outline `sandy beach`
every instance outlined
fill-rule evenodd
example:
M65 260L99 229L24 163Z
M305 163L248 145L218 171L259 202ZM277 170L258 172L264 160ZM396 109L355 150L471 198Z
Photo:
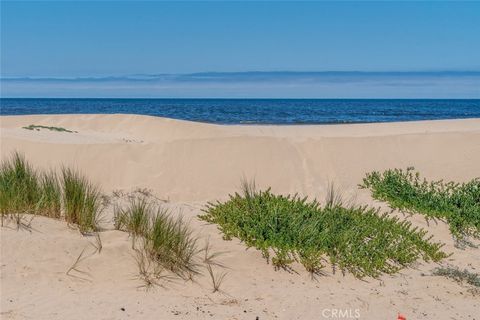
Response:
M0 116L0 138L1 158L6 159L14 150L23 153L32 164L44 169L67 165L81 170L109 196L115 191L131 192L139 188L147 189L175 214L184 216L201 240L209 239L214 249L224 253L219 259L229 268L221 292L212 293L207 275L201 276L194 283L176 280L164 287L156 287L146 291L136 276L138 272L128 234L113 229L111 205L105 212L105 231L100 232L103 246L101 253L94 253L94 239L68 227L64 222L41 217L34 218L31 231L1 227L1 319L356 319L396 319L398 312L410 319L478 319L480 297L454 281L430 274L437 264L421 263L392 276L385 275L378 279L366 278L362 280L326 269L326 275L313 280L300 266L293 272L275 271L254 248L248 250L239 240L225 241L215 225L209 225L197 218L208 201L223 200L239 189L241 178L254 179L259 188L271 187L275 193L292 194L324 199L329 185L333 183L358 203L379 207L386 212L390 211L387 205L372 199L369 191L357 188L368 171L414 166L427 179L442 179L462 182L480 176L480 119L341 125L271 126L215 125L136 115L70 115ZM468 248L462 250L455 247L447 225L443 222L429 223L420 215L407 216L397 211L391 213L428 230L435 240L445 243L445 251L453 254L443 262L480 273L480 249ZM32 124L61 127L77 132L36 131L21 128ZM78 265L81 272L73 276L65 273L85 248L86 258Z

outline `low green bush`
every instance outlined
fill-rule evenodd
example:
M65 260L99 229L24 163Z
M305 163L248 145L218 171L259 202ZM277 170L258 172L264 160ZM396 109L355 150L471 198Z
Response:
M319 273L327 260L334 268L338 268L343 272L348 271L357 277L371 276L376 277L383 273L392 274L405 267L409 266L419 259L438 261L448 256L441 250L442 244L432 242L425 231L412 226L410 222L404 221L382 214L378 210L362 206L344 206L339 196L330 191L328 204L322 207L316 200L309 201L296 195L290 196L275 195L268 189L264 191L256 191L253 184L244 184L243 192L232 194L227 202L209 203L200 218L208 222L218 224L226 240L236 237L245 242L248 247L254 247L262 251L263 255L277 267L288 268L292 262L299 261L309 272Z
M411 167L404 171L400 169L387 170L382 173L375 171L366 175L360 187L370 189L374 198L379 200L386 201L393 208L413 213L419 213L431 218L443 219L449 224L452 235L457 239L463 239L467 236L480 237L480 179L477 178L465 183L461 183L437 181L429 181L420 178L420 174Z

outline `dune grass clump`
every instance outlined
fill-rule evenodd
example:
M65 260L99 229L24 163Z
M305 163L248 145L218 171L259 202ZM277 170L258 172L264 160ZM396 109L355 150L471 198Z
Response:
M3 161L0 167L0 210L3 222L4 217L16 217L17 222L21 221L20 217L25 214L38 214L58 218L60 214L61 191L59 185L55 172L38 172L28 163L23 155L15 152L10 158Z
M147 234L145 243L147 250L155 260L168 270L174 273L184 279L192 279L195 275L199 274L199 266L197 258L199 251L197 247L197 240L181 217L177 218L168 215L166 211L160 209L152 219L150 228Z
M63 168L60 179L54 171L37 171L30 165L23 155L15 152L10 159L4 160L0 167L0 211L3 221L4 217L13 217L18 223L23 215L27 214L44 216L59 219L63 218L69 223L77 225L82 233L98 230L99 217L103 207L102 202L102 196L98 188L77 172L68 168Z
M28 213L32 213L38 205L40 197L40 185L38 175L31 165L27 162L23 156L18 153L14 153L11 158L3 161L0 170L0 207L3 215L4 214L19 212Z
M370 189L374 198L380 200L388 202L391 207L413 213L420 213L429 218L446 220L454 237L461 240L469 236L480 237L480 179L476 178L468 182L460 184L455 182L429 181L420 178L420 174L411 167L404 171L400 169L387 170L383 173L377 172L368 173L360 187Z
M327 261L335 268L339 268L343 272L348 271L358 278L366 276L376 277L383 273L391 274L411 265L419 259L427 261L438 261L448 256L441 250L442 244L432 242L424 230L412 227L411 223L379 213L378 209L356 206L344 206L339 196L331 193L327 203L323 208L317 200L309 201L296 195L292 196L275 195L268 189L264 191L257 191L254 185L244 183L242 194L236 193L226 202L209 203L204 214L200 218L211 223L217 223L226 240L236 237L245 242L247 246L261 250L267 261L271 260L276 268L290 268L290 264L295 261L300 262L312 274L319 274Z
M72 169L63 167L61 181L63 192L63 203L65 214L65 220L69 223L77 225L82 233L94 232L98 230L98 224L102 210L102 195L99 189L94 185L84 176Z
M143 239L140 251L143 256L142 261L147 257L165 269L185 279L190 279L194 276L199 273L197 238L193 236L191 231L188 226L181 217L176 218L170 215L168 211L160 206L153 203L146 197L135 197L130 199L128 204L124 207L117 207L114 213L116 229L129 232L132 236L132 246L135 246L136 240L139 236Z
M40 188L40 193L41 195L37 211L38 214L49 217L58 219L61 218L61 198L62 192L61 187L56 174L53 170L48 172L43 172L39 174Z
M132 236L132 247L134 247L137 236L144 236L148 233L150 218L154 215L153 207L146 197L139 198L135 197L130 199L128 207L115 206L114 211L114 223L115 229L129 232Z
M148 291L150 289L155 286L159 286L163 287L163 281L168 281L173 279L166 271L164 267L153 260L143 246L143 248L139 249L134 249L135 253L134 257L138 268L138 275L135 277L145 283L138 288L144 288Z
M116 230L124 231L133 236L139 236L146 237L151 227L151 221L158 210L161 210L159 206L147 196L128 196L128 201L123 204L116 204L114 208L114 226Z

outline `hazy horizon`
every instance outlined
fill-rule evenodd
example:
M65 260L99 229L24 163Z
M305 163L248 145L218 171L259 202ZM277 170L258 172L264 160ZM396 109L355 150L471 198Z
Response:
M480 98L480 41L480 2L211 2L147 2L35 1L1 1L1 31L0 88L2 97L84 97L253 98Z
M451 71L431 72L337 72L333 71L323 72L295 72L291 71L267 72L211 72L180 74L141 74L121 76L60 78L56 77L34 78L29 77L0 79L3 97L29 97L126 98L130 97L161 98L388 98L462 98L471 99L480 98L480 72Z

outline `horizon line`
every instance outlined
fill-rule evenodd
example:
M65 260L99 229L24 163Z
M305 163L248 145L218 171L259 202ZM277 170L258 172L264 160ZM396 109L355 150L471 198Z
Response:
M292 98L264 97L260 98L238 97L233 97L229 98L225 97L186 97L188 98L180 97L111 97L43 97L0 97L0 100L5 99L12 99L33 100L38 99L61 100L480 100L480 98Z
M280 77L285 76L345 76L480 76L480 71L474 70L448 70L426 71L360 71L356 70L348 71L290 71L286 70L272 71L209 71L186 73L141 73L118 75L79 76L10 76L4 77L0 75L0 81L47 81L51 80L70 81L127 80L141 80L145 81L152 80L183 80L187 79L206 80L204 77L211 77L215 78L224 76L228 76L233 78L245 76L249 76L253 78L257 76L276 76Z

